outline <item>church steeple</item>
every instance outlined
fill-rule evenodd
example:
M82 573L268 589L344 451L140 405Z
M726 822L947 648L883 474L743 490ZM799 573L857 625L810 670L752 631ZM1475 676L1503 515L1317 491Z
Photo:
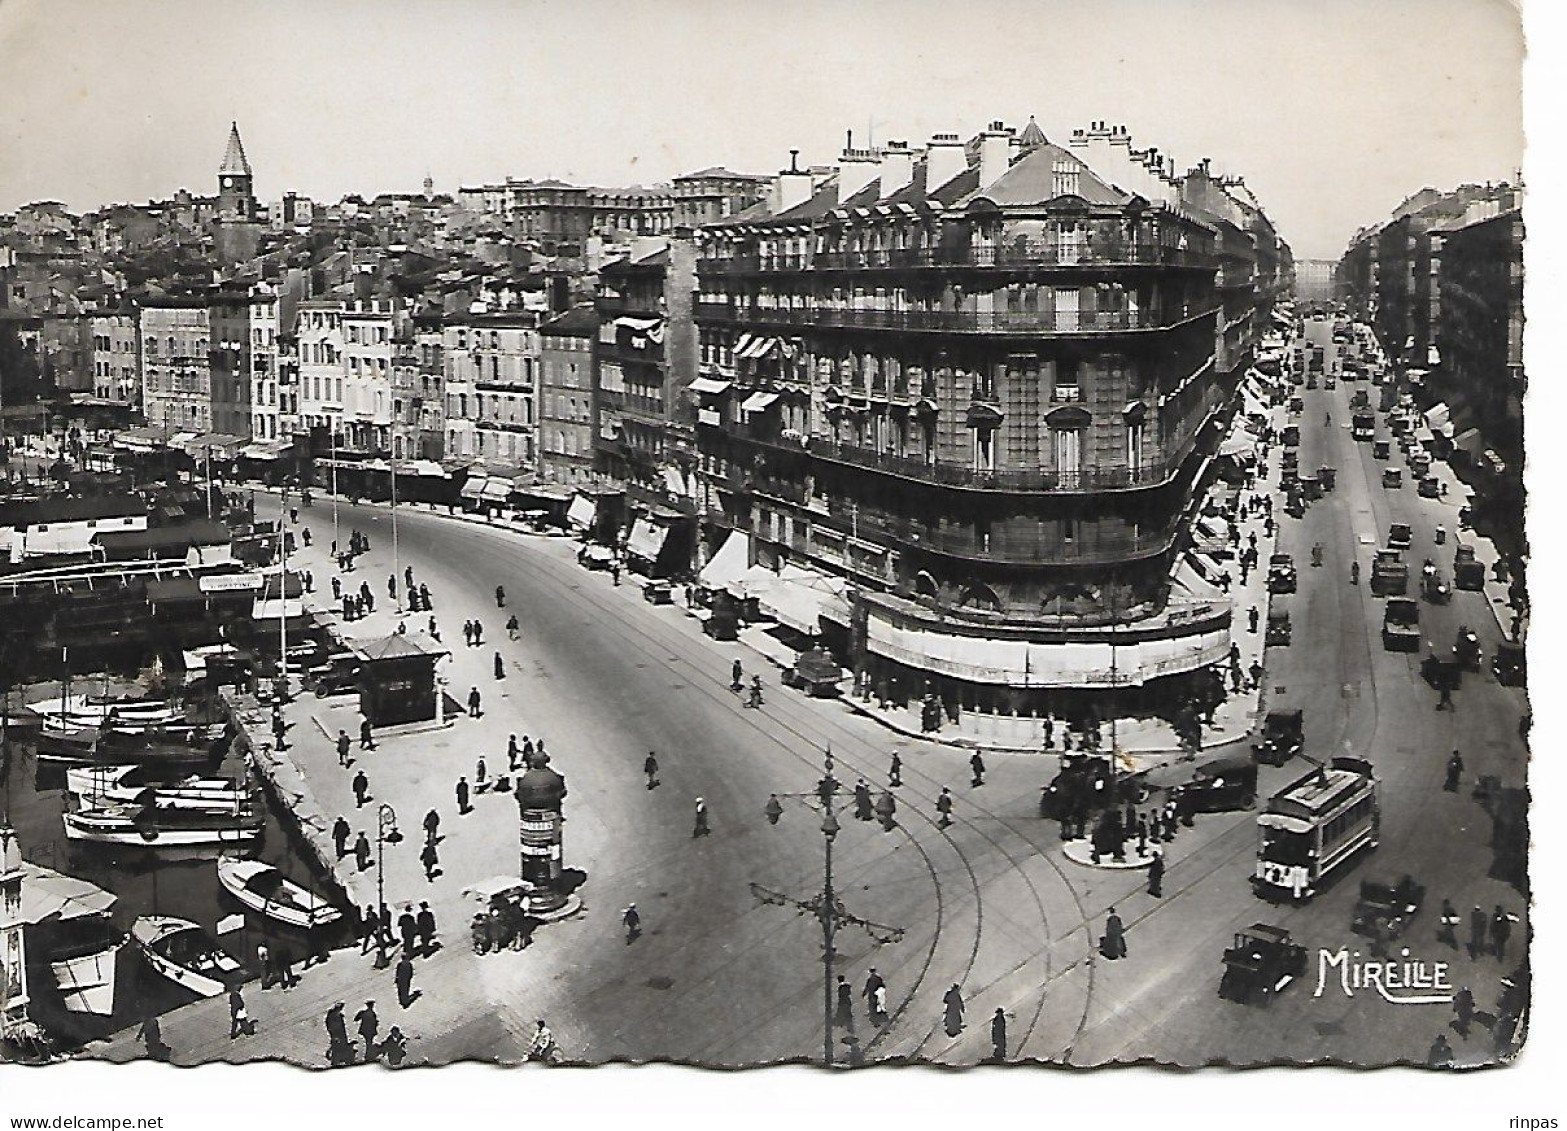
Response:
M252 169L246 157L236 122L232 122L223 161L218 172L219 198L219 212L221 216L249 219L255 214Z

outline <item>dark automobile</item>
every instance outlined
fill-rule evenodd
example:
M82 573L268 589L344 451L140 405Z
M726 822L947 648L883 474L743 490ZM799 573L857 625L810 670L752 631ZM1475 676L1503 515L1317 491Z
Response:
M670 582L663 580L650 580L643 585L642 594L645 601L651 604L673 604L673 588Z
M578 563L589 570L607 571L612 569L615 563L614 552L608 547L595 544L585 544L579 550L577 556Z
M1440 570L1428 562L1421 573L1421 590L1423 598L1434 604L1447 604L1451 599L1451 590Z
M1303 750L1303 712L1299 709L1268 712L1258 740L1253 747L1253 757L1258 762L1277 766L1283 764Z
M1400 877L1372 877L1361 880L1359 896L1354 909L1351 929L1353 933L1384 941L1396 938L1404 931L1421 906L1426 889L1407 874Z
M1287 609L1276 607L1270 609L1267 620L1265 635L1265 644L1269 647L1290 645L1292 638L1292 627L1290 615Z
M1440 691L1444 688L1450 692L1458 690L1462 682L1462 666L1455 657L1440 657L1434 654L1428 654L1422 662L1420 672L1423 679L1435 690Z
M1123 779L1118 780L1109 757L1083 753L1063 753L1060 771L1042 791L1040 806L1040 817L1058 820L1068 817L1081 810L1092 810L1119 803L1128 792Z
M726 606L714 608L702 621L702 627L705 634L718 641L732 641L737 639L739 625L738 618L733 609Z
M1419 480L1417 488L1418 496L1425 498L1440 498L1440 481L1430 475Z
M1520 642L1504 641L1498 644L1492 662L1492 670L1499 683L1508 686L1523 686L1526 679L1526 655L1525 646Z
M1389 440L1381 439L1373 440L1373 455L1375 459L1382 460L1386 460L1390 458L1391 444Z
M1292 981L1305 973L1307 962L1306 948L1294 943L1287 929L1259 923L1235 934L1233 946L1224 951L1223 961L1225 968L1219 989L1219 997L1242 1004L1256 1002L1265 1006Z
M1485 573L1484 566L1477 560L1474 548L1468 545L1460 544L1455 547L1454 564L1454 584L1456 588L1477 591L1483 589Z
M1389 467L1384 469L1382 475L1382 486L1386 489L1401 489L1403 481L1402 469Z
M1193 767L1179 763L1140 775L1135 781L1141 796L1160 789L1175 796L1182 811L1193 813L1210 813L1252 808L1256 801L1257 764L1246 756L1227 756L1213 759Z
M1286 553L1275 553L1270 556L1268 578L1268 591L1275 594L1292 593L1297 590L1298 576L1292 557Z
M785 685L797 688L814 697L829 697L838 694L845 672L827 650L817 647L801 653L793 666L784 671L782 679Z
M323 663L311 668L306 674L306 684L318 698L358 691L359 662L354 653L341 652L328 657Z

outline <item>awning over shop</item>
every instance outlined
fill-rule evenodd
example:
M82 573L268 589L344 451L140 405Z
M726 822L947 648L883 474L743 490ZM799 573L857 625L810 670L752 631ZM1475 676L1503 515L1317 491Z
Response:
M717 395L727 392L731 387L731 382L705 377L697 377L690 382L688 387L696 393L710 395Z
M737 599L745 599L751 597L758 597L778 581L778 574L762 565L752 565L726 586L726 590Z
M1172 592L1177 592L1202 601L1222 600L1223 596L1217 585L1206 580L1183 555L1177 562L1171 578Z
M1484 439L1477 428L1470 428L1457 435L1453 441L1455 449L1463 451L1473 458L1477 458L1481 456L1486 447Z
M771 336L743 334L735 349L735 358L758 359L766 356L781 346L780 339Z
M919 670L933 671L973 682L1019 687L1138 686L1153 678L1197 669L1222 660L1230 647L1229 627L1201 633L1118 644L1099 642L1049 644L1018 640L959 636L898 627L873 615L867 621L867 646L871 652Z
M780 394L768 392L753 392L743 403L741 407L742 412L748 414L764 411L780 399Z
M699 583L709 590L725 590L745 574L749 563L749 536L741 531L731 531L719 548L699 572Z
M786 566L777 579L759 598L760 610L795 631L814 636L820 631L820 619L824 616L836 623L848 624L847 581L795 566Z
M657 561L669 533L668 527L655 523L644 517L636 519L628 536L626 547L627 553L651 563Z
M475 476L469 478L464 484L459 494L461 499L477 501L482 498L488 481L487 477Z
M1424 418L1427 425L1434 430L1450 420L1450 409L1446 403L1439 402L1424 413Z
M568 525L583 530L591 529L594 523L596 512L595 502L582 494L576 494L569 505L566 516Z
M422 477L444 479L449 479L450 475L440 464L429 460L416 460L396 464L395 473L401 477Z
M260 461L270 461L278 459L289 446L286 442L278 441L258 441L246 445L239 450L238 455L243 458Z
M1219 455L1229 457L1241 463L1256 461L1256 441L1251 435L1243 430L1238 429L1225 438L1219 449Z
M509 480L497 478L489 478L484 484L481 497L482 501L503 503L509 500L511 493L511 484Z

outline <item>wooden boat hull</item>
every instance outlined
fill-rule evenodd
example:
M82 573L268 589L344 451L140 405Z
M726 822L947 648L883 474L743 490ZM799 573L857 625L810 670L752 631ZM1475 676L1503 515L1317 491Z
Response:
M216 997L228 989L228 979L240 976L242 971L239 963L224 953L194 924L184 920L164 917L145 917L137 920L132 929L132 938L146 962L153 970L179 985L204 997ZM188 948L200 947L200 955L207 960L208 970L200 970L176 960L167 951L176 937L188 942Z
M228 861L220 860L218 864L218 878L224 889L249 910L283 924L303 929L324 926L337 921L341 916L341 912L305 889L285 879L281 880L280 895L270 897L247 886L243 876L237 874Z
M128 940L123 936L107 948L65 958L51 959L49 964L66 1009L72 1012L108 1017L114 1013L118 958Z
M62 818L68 839L88 842L154 848L197 846L206 847L234 847L251 845L259 839L262 830L259 817L246 817L241 823L215 814L211 821L181 825L166 821L152 823L157 836L146 837L129 816L105 815L89 810L78 813L65 813Z

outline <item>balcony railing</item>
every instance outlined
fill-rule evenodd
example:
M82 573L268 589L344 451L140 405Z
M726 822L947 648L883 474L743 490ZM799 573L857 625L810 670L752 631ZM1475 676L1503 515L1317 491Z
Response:
M1214 269L1219 258L1211 252L1154 244L1075 245L1032 240L993 245L818 252L814 254L721 256L699 259L698 272L709 274L740 274L813 270L864 270L930 268L1004 268L1008 269L1143 266L1187 267Z
M821 460L872 470L918 482L978 491L1087 493L1155 486L1167 481L1181 468L1187 453L1173 455L1132 468L1087 469L1073 472L1050 471L1042 469L1008 469L982 470L931 461L917 457L878 452L855 445L814 438L804 442L781 438L767 439L727 431L726 438L742 446L749 445L795 455L806 454Z
M810 327L842 327L937 332L1008 334L1090 334L1165 330L1218 311L1218 306L1182 306L1163 311L1050 311L1022 312L934 311L893 311L813 307L740 307L732 303L697 303L695 312L698 319L760 325L769 324Z
M1091 539L1080 538L1069 541L1032 532L995 529L986 537L972 529L934 526L892 516L861 513L812 514L812 520L848 536L886 540L911 549L920 549L971 560L1023 565L1054 564L1102 564L1157 554L1168 548L1174 536L1168 531L1134 532L1096 532Z

